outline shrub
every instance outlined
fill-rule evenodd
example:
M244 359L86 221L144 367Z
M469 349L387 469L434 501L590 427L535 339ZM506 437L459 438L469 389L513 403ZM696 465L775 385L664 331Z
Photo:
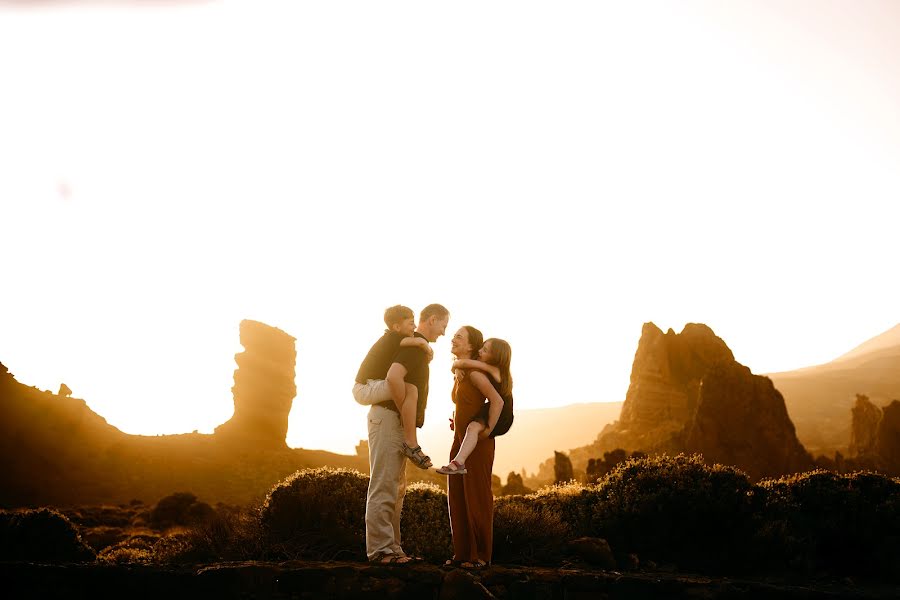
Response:
M557 564L562 554L564 544L571 537L570 530L562 520L559 514L551 510L543 510L533 496L507 496L495 499L494 510L493 541L493 562L535 564L546 563Z
M271 558L300 558L331 559L339 557L362 557L364 553L365 527L365 506L368 477L354 470L323 467L316 469L298 471L273 487L266 497L261 513L262 535Z
M684 567L715 570L741 567L752 533L752 486L746 474L734 468L720 465L707 466L699 455L632 459L619 465L597 484L599 500L594 506L593 526L596 536L606 538L616 552L637 552L640 556L663 562L672 562Z
M430 483L418 482L408 485L401 516L402 545L406 553L418 556L433 562L441 561L453 555L452 549L447 496L446 492L438 486Z
M866 471L843 475L820 470L758 483L760 498L758 542L768 558L767 567L785 564L792 570L865 575L896 572L899 567L897 549L900 545L900 481Z
M562 523L566 525L569 537L574 538L593 535L592 518L595 506L600 499L599 487L590 485L584 485L573 482L549 485L526 497L539 512L557 515Z
M96 556L99 562L110 564L149 564L154 562L153 545L160 539L155 536L134 536L104 549Z
M177 526L185 526L198 524L213 518L215 512L209 504L197 501L197 497L193 494L188 492L179 492L163 498L153 507L149 514L149 524L156 529L163 530Z
M66 562L79 562L94 561L95 552L84 542L74 525L63 515L55 510L43 508L34 510L14 511L0 511L0 560L13 561Z
M153 547L154 561L166 564L177 564L224 561L260 560L266 558L262 537L258 507L254 508L238 509L222 505L217 508L215 517L178 534L167 536Z

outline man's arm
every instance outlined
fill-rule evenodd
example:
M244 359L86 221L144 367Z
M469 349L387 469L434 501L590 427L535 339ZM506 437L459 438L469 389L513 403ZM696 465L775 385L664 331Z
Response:
M475 386L488 400L490 404L489 408L487 428L483 430L479 436L480 439L487 438L495 426L500 416L504 403L504 401L493 387L485 374L478 371L472 371L469 375L470 380Z
M404 365L400 363L394 362L389 369L386 376L386 380L394 402L399 411L405 399L405 377L408 371Z

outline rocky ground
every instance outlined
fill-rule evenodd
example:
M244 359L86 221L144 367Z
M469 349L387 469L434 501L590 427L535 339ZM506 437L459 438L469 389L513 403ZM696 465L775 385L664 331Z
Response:
M279 563L249 562L178 568L123 566L104 566L93 564L47 565L24 563L0 563L3 598L86 600L109 598L150 599L307 599L320 598L373 599L434 599L439 600L488 598L509 599L662 599L748 599L767 598L790 599L894 599L900 597L900 584L887 582L863 582L827 579L805 580L719 578L667 572L633 572L627 573L579 568L535 568L495 566L478 572L441 568L428 564L397 566L370 565L356 562L321 562L296 561Z

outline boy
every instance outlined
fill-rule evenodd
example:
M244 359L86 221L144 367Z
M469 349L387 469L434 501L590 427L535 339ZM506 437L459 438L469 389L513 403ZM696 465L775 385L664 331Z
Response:
M400 414L404 432L404 441L414 448L418 447L416 432L417 389L413 384L405 383L405 397L400 401L394 401L387 383L386 376L395 356L401 347L415 347L426 353L428 362L433 358L433 350L426 339L413 336L416 326L414 313L410 308L400 305L387 308L384 314L384 320L387 327L383 336L373 344L360 366L353 389L353 397L360 405L371 405L393 400ZM428 468L430 464L426 466L415 463L422 468Z

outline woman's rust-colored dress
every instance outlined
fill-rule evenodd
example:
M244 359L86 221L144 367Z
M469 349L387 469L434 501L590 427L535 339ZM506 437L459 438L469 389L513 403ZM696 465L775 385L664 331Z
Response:
M492 552L493 496L491 485L492 468L495 454L495 438L480 439L465 463L467 473L463 475L448 475L448 498L454 556L459 561L483 561L490 564ZM456 406L454 426L454 440L450 453L451 460L456 456L469 423L479 414L486 401L485 396L476 388L468 375L461 380L454 383L452 398Z

